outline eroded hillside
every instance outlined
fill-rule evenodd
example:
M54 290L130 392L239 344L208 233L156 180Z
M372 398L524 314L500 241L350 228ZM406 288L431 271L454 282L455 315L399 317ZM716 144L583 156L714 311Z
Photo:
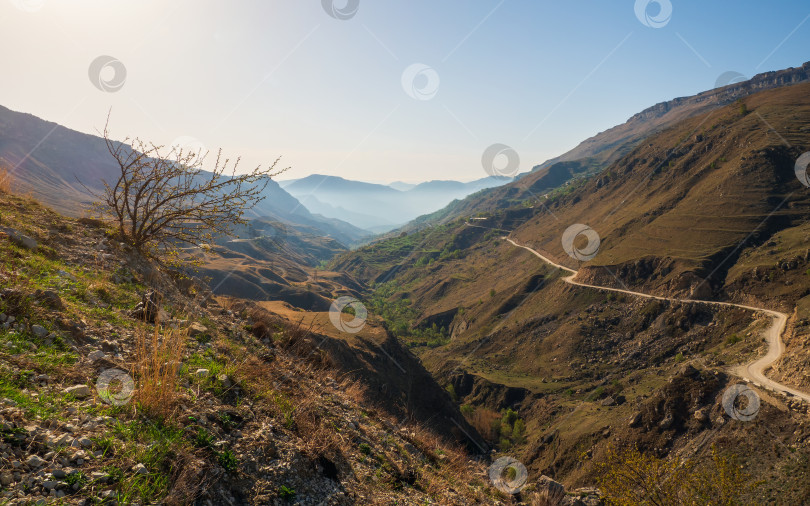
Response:
M728 300L789 313L786 354L767 374L791 386L807 389L805 297L810 291L806 234L809 191L794 174L796 159L810 148L806 136L810 125L810 85L800 84L754 94L733 104L687 120L650 137L599 174L549 191L538 191L529 201L375 243L339 258L331 265L373 285L367 301L456 398L469 421L499 450L522 459L535 473L550 475L572 486L588 484L611 445L634 445L655 455L706 457L711 446L742 457L744 468L769 484L749 492L748 502L802 503L810 492L799 477L808 461L807 405L762 388L755 391L763 404L751 424L730 417L722 404L723 393L740 381L733 366L752 361L769 349L763 338L772 318L744 308L645 298L563 283L569 273L504 240L508 237L580 272L575 279L589 284L685 299ZM566 229L579 223L596 232L601 242L581 236L564 239ZM510 409L522 420L518 438L515 429Z

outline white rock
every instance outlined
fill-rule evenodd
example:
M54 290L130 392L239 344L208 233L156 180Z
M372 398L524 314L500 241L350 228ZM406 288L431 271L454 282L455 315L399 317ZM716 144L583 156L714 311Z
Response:
M148 474L148 471L146 467L141 463L139 463L132 467L132 471L136 473L137 474Z

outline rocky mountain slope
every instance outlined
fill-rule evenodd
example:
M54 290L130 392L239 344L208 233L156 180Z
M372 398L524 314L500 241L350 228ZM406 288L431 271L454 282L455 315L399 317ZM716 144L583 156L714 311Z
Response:
M688 97L682 97L657 104L634 115L625 122L585 140L569 152L535 166L532 171L512 183L453 202L442 210L420 217L402 229L410 231L435 223L443 223L459 217L467 217L516 205L534 205L551 190L566 191L566 186L574 183L578 178L599 172L626 155L648 137L672 127L684 121L728 105L762 91L803 83L810 79L810 61L799 67L758 74L751 79L723 86Z
M305 313L318 321L303 322L290 306L260 307L250 301L212 297L206 287L178 279L115 242L97 222L62 217L32 201L0 193L0 314L0 500L5 504L364 504L490 504L511 500L486 479L487 457L466 449L477 436L429 374L374 321L356 337L327 328L328 314Z
M785 357L766 373L791 386L807 390L805 297L810 293L806 251L808 190L795 175L796 160L806 151L810 119L809 84L797 84L756 93L740 101L687 119L649 136L601 172L510 206L490 201L492 210L374 243L339 258L330 265L373 285L366 297L400 338L453 393L468 419L490 443L522 460L535 474L548 474L572 487L590 484L612 445L634 446L657 456L707 458L710 446L740 457L753 486L758 478L769 484L749 491L743 503L804 503L810 492L797 477L808 460L806 404L755 388L761 406L754 423L739 422L724 409L723 396L738 381L733 368L764 353L763 332L770 324L769 317L747 310L651 300L568 285L559 279L564 273L501 238L507 236L579 271L578 279L592 284L674 296L738 301L791 314ZM514 426L486 430L490 421L509 418L509 409L524 421L523 437L514 437ZM530 183L528 177L497 191ZM492 192L474 197L486 202ZM565 232L578 223L573 236Z

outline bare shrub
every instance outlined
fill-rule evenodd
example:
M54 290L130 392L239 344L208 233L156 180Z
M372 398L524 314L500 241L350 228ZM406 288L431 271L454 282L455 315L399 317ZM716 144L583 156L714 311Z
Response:
M281 174L284 170L275 170L279 158L265 170L258 166L245 174L238 174L240 158L233 160L224 157L219 150L213 167L209 172L201 169L208 154L176 147L166 147L127 137L121 142L110 139L108 119L103 135L108 151L119 167L116 181L102 181L104 189L99 193L86 187L97 199L95 206L102 215L111 219L118 231L121 240L142 253L156 256L159 250L161 260L173 260L179 255L178 244L210 242L214 235L227 234L234 225L247 224L242 215L265 198L262 194L271 177Z

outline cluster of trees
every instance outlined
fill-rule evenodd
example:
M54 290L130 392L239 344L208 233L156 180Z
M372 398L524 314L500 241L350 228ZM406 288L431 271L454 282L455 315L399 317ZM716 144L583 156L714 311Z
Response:
M394 296L401 291L399 285L393 281L377 285L372 295L366 302L370 311L382 317L388 329L394 336L403 340L410 346L421 346L436 347L446 344L449 340L449 333L446 327L433 324L427 327L414 328L410 325L418 316L416 309L412 307L411 300L407 298L393 300Z

